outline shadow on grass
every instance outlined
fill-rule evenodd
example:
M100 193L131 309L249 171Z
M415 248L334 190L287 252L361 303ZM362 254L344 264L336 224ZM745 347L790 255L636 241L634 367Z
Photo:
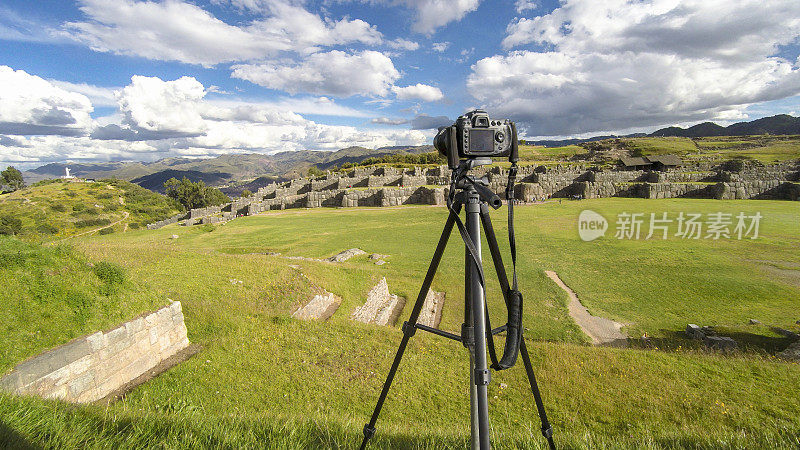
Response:
M44 448L33 444L7 424L2 420L0 420L0 448L4 448L24 450L38 450Z
M746 353L774 355L784 350L796 340L794 338L783 336L769 336L753 332L749 332L738 329L730 329L723 327L715 327L716 336L729 337L736 341L739 351ZM631 339L631 346L635 348L654 348L667 351L682 349L708 350L703 341L688 338L683 330L679 331L662 329L660 331L661 337L649 337L646 342L639 340Z

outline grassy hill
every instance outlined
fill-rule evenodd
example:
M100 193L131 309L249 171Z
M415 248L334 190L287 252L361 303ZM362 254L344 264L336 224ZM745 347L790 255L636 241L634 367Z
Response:
M520 281L526 304L523 318L532 358L560 448L796 448L800 439L800 365L778 361L773 357L789 340L772 332L769 325L798 330L798 256L800 206L792 202L746 201L603 199L519 207L517 217ZM77 238L74 244L90 258L123 266L130 279L147 285L157 297L182 300L190 339L203 345L203 353L129 393L125 400L109 406L69 406L56 402L0 396L0 443L11 438L46 447L178 447L355 448L402 334L398 326L411 312L408 304L396 327L366 326L348 319L372 285L385 275L391 291L413 301L446 216L443 208L405 207L400 208L289 210L238 219L223 226L162 229ZM465 448L468 444L468 362L462 345L419 332L411 342L380 419L372 448ZM581 210L589 208L612 220L620 212L717 212L763 214L760 240L617 240L610 234L595 242L582 242L576 235L576 220ZM493 374L489 398L495 448L543 448L535 408L521 367ZM554 269L594 314L619 320L632 337L650 334L655 348L610 349L586 346L587 338L567 315L566 295L542 273ZM455 233L432 288L447 292L441 329L457 331L463 316L463 249ZM735 337L744 350L730 355L707 352L683 337L682 330L688 322L717 326L721 334ZM289 315L322 288L342 296L342 305L329 321L322 323L294 320ZM382 267L362 256L340 264L284 258L268 252L321 259L353 246L390 256ZM496 325L504 313L496 283L489 283L489 308ZM504 211L493 212L497 236L504 236ZM757 318L765 325L748 325L748 318Z
M114 264L89 259L67 246L48 247L24 242L7 236L0 236L0 287L3 293L0 297L0 314L3 318L0 328L0 374L27 358L83 335L107 328L130 319L145 311L155 309L167 303L166 299L153 294L134 280L128 278L124 269Z
M45 182L8 194L0 195L0 217L12 217L20 220L22 227L18 235L29 238L46 240L65 237L107 228L106 232L140 228L148 224L171 216L179 212L179 205L170 199L134 184L118 180L106 180L95 182L64 182L59 179L51 182Z

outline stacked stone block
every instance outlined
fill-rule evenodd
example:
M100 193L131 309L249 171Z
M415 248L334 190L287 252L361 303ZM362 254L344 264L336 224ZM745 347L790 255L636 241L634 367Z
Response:
M180 302L175 302L170 305L150 314L135 319L107 332L99 332L78 339L32 358L18 365L7 375L0 379L0 387L5 391L22 395L35 395L47 398L56 398L72 402L87 403L103 399L153 368L163 361L190 346Z

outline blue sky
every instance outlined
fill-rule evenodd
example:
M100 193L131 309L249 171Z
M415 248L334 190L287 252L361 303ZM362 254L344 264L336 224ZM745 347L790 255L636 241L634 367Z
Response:
M792 1L588 0L543 1L419 0L178 0L150 1L126 0L28 1L4 0L0 5L0 162L28 167L52 161L153 160L169 156L206 157L229 153L336 149L353 145L369 147L429 144L436 128L475 106L485 108L492 115L517 121L524 137L564 137L645 131L671 125L689 125L708 120L724 123L800 111L800 2Z

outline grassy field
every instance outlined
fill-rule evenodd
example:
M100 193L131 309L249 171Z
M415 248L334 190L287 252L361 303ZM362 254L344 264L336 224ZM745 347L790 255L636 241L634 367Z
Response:
M516 210L521 287L525 295L526 335L559 445L564 448L796 448L800 443L800 365L776 361L773 355L790 343L767 327L798 328L800 206L789 202L747 201L604 199L521 207ZM222 226L145 230L76 239L74 244L92 261L108 261L126 268L128 292L182 301L191 340L204 346L199 355L131 392L126 399L109 406L71 406L55 402L0 396L0 442L14 440L46 447L195 447L351 448L357 445L401 336L400 328L363 325L348 319L372 285L385 275L391 291L414 300L446 215L441 207L403 207L399 208L291 210L238 219ZM468 442L467 358L462 345L419 332L410 344L378 424L375 448L464 448ZM623 211L648 213L739 212L763 214L759 240L618 240L613 238L615 216ZM494 375L489 394L496 448L542 448L536 413L521 366ZM630 336L651 335L658 350L594 348L566 313L566 295L543 275L543 270L556 270L593 313L624 322ZM433 288L447 293L441 329L458 331L463 313L463 248L454 234ZM744 351L729 355L707 353L681 337L681 330L690 322L717 327L743 344ZM288 316L322 287L344 298L338 312L326 323L297 321ZM577 236L577 215L586 207L602 214L613 224L605 238L583 243ZM340 264L289 259L265 253L322 258L352 247L390 255L382 267L361 256ZM503 312L495 282L487 289L495 327L502 322ZM494 213L496 229L504 249L504 210ZM760 319L764 326L746 325L749 318Z
M179 212L178 205L166 197L152 192L134 184L118 180L105 180L96 182L76 183L66 183L58 180L42 183L8 194L0 195L0 215L17 218L22 221L22 229L19 235L28 239L49 240L70 236L105 227L110 227L115 231L121 231L128 228L143 228L148 224L171 216Z

